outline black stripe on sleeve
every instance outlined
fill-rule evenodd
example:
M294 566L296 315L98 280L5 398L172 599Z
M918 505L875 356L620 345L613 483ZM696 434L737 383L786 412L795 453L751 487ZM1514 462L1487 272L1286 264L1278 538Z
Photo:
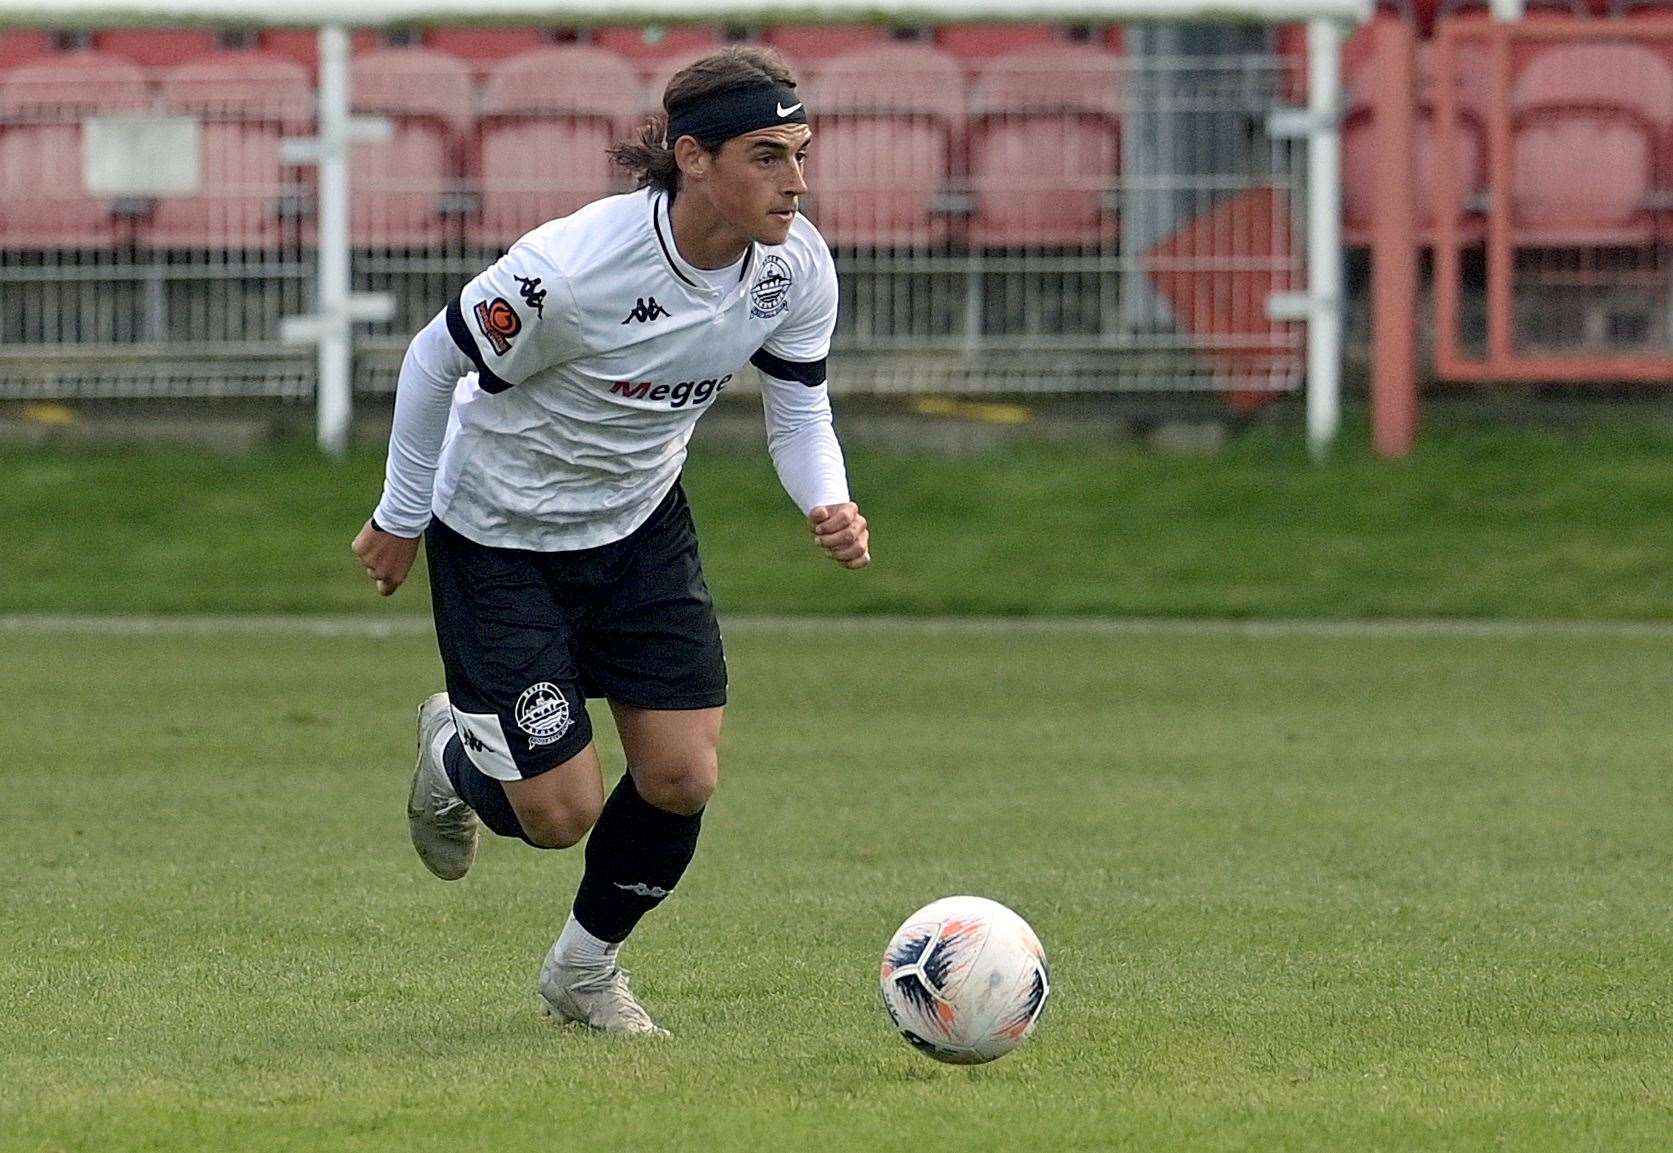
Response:
M816 387L825 383L827 378L827 357L815 361L801 362L785 360L767 351L763 348L754 353L750 359L751 363L762 372L781 380L793 380L810 387Z
M464 318L460 298L456 296L448 304L446 310L446 322L450 335L460 350L466 354L477 370L481 389L491 394L496 394L511 388L513 384L496 375L486 364Z

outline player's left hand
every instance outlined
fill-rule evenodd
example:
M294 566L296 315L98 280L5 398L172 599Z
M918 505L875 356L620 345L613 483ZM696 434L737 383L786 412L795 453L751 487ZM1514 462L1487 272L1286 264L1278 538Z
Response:
M808 523L819 545L832 560L849 569L861 569L871 564L868 523L854 502L816 507L808 515Z

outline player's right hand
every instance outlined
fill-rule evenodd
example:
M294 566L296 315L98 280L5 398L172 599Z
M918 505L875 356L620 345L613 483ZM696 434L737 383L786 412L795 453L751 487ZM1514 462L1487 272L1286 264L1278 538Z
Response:
M368 576L375 584L380 595L388 596L394 593L406 579L415 560L421 538L405 538L383 531L369 518L352 543L353 552L360 560Z
M807 522L815 537L816 541L829 557L845 568L853 570L865 568L872 562L869 547L869 524L853 501L829 506L817 506L810 511Z

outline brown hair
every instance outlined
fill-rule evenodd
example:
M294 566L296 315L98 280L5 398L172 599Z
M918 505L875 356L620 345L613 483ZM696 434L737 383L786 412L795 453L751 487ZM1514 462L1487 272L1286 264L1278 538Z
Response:
M636 188L653 187L671 195L677 192L679 173L671 141L666 140L668 118L674 111L722 92L758 87L765 79L795 89L796 79L783 59L771 48L752 46L732 46L695 61L672 77L663 94L661 111L649 117L635 132L609 149L610 159L634 175Z

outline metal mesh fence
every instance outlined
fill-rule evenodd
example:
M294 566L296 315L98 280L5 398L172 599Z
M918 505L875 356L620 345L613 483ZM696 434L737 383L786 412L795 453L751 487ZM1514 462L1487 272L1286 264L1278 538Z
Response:
M1303 290L1304 147L1267 132L1288 86L1284 61L1267 53L1197 56L1106 49L1101 43L1042 43L979 61L957 60L926 43L877 43L826 59L795 61L815 130L805 209L834 247L843 295L832 383L850 391L1284 390L1302 380L1302 326L1266 319L1269 295ZM63 54L0 71L0 396L308 394L312 350L279 342L280 319L312 310L317 256L312 171L282 161L280 140L313 134L314 82L305 66L254 49L153 69L94 52ZM649 75L604 47L561 44L476 66L431 48L383 48L354 58L351 89L356 113L390 120L390 139L354 146L351 221L355 291L390 293L396 314L358 336L357 389L390 390L406 339L523 230L625 187L603 150L640 120L683 59L660 61ZM109 197L89 190L90 137L109 121L139 116L191 121L199 161L191 192Z

